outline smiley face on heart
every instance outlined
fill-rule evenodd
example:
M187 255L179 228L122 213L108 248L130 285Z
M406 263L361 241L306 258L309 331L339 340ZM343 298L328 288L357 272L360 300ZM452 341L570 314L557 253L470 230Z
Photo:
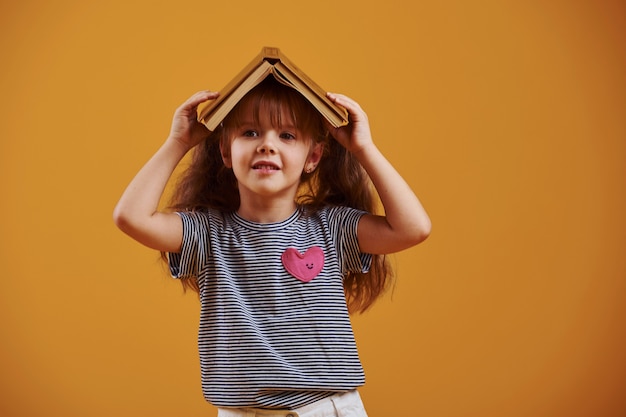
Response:
M320 273L323 267L324 261L324 254L322 249L316 245L307 250L304 254L300 253L296 248L291 247L286 249L281 258L284 267L292 276L305 283L310 281Z

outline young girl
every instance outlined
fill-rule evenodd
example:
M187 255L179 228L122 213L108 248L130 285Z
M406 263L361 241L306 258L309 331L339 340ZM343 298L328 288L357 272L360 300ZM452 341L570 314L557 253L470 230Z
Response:
M350 124L334 129L298 92L268 78L244 97L213 133L197 121L197 105L217 97L218 92L197 92L176 110L168 139L131 182L116 207L114 217L119 228L144 245L166 253L172 275L182 280L184 286L199 291L201 306L199 337L203 395L218 408L218 417L255 416L367 416L356 389L365 381L347 311L365 311L388 286L391 274L383 256L416 245L430 234L430 221L418 198L372 142L367 116L356 102L340 94L328 94L329 99L348 110ZM176 165L194 147L193 158L176 189L171 206L175 212L158 210L159 200ZM374 184L386 215L373 215L375 201L370 185Z

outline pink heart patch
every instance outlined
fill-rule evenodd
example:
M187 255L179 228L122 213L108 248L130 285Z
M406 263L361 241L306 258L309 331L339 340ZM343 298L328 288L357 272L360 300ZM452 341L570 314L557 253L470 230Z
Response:
M317 246L314 246L310 248L303 254L293 247L287 248L281 257L282 262L286 270L294 277L303 282L309 282L316 276L319 274L323 267L324 259L324 254L321 248Z

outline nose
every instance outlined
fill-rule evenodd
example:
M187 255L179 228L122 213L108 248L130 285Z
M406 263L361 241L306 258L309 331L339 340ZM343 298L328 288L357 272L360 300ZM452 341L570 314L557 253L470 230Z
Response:
M275 154L277 150L275 143L275 139L273 133L267 133L262 136L260 143L257 148L257 152L263 154Z

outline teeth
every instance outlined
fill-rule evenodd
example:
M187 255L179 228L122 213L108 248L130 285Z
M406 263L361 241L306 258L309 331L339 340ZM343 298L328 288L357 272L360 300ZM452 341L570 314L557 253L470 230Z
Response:
M278 169L274 166L268 165L255 165L255 169L275 170Z

